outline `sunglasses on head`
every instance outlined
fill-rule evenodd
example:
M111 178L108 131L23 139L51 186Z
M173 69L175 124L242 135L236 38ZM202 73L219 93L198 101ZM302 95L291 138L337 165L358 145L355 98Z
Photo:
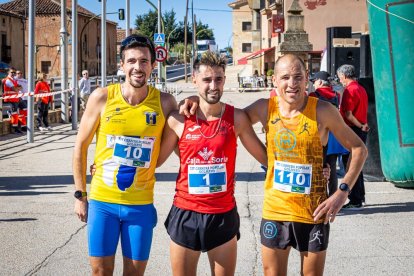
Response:
M126 47L130 45L135 43L144 45L148 46L152 49L154 49L153 43L146 37L142 36L135 35L131 35L124 39L121 43L120 51L122 52L125 48Z

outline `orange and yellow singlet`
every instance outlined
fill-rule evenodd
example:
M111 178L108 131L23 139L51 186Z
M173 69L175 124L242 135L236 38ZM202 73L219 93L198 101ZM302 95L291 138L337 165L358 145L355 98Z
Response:
M287 118L282 116L279 111L278 104L278 97L271 97L269 101L267 142L268 168L265 184L265 190L263 210L263 218L271 220L310 223L315 223L312 215L317 206L327 198L326 185L326 181L323 177L322 171L323 155L323 150L318 131L318 127L316 117L316 112L317 98L312 97L308 97L307 104L303 112L292 118ZM317 223L323 222L322 219Z

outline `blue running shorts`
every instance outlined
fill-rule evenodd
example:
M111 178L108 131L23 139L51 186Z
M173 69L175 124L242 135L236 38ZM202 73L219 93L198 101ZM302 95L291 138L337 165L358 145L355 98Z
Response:
M153 229L157 223L157 213L153 204L141 205L124 205L104 202L93 200L89 200L87 227L89 251L89 256L94 257L102 257L115 255L120 236L123 255L124 256L133 260L144 261L148 260L153 236Z

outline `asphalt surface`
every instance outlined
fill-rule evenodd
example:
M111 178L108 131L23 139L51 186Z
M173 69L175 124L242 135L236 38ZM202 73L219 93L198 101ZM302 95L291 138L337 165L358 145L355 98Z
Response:
M71 163L72 154L76 133L69 125L54 125L54 131L42 133L36 131L34 144L26 144L26 137L13 134L0 137L0 275L87 275L91 273L88 260L85 224L79 221L73 211L74 201L73 194L74 190ZM414 190L397 188L389 182L367 182L366 187L367 205L363 211L341 213L331 227L330 241L324 275L414 275L414 240L412 232L414 221ZM258 164L239 143L236 169L237 175L236 196L241 222L241 238L238 243L238 257L236 275L263 275L259 232L263 194L264 173ZM155 229L152 250L145 275L171 275L168 246L169 238L163 225L172 202L178 163L177 156L171 156L165 164L157 170L157 181L155 191L155 203L158 214L158 224ZM245 93L225 92L223 101L242 108L260 97L267 97L268 92ZM288 275L300 275L300 260L298 252L291 250ZM198 275L211 275L206 254L202 254L198 268ZM116 259L115 275L122 275L122 257L119 248ZM89 148L88 163L92 163L94 148L94 144ZM263 141L265 136L261 133L261 126L255 125L255 131ZM188 96L188 93L181 93L178 99Z

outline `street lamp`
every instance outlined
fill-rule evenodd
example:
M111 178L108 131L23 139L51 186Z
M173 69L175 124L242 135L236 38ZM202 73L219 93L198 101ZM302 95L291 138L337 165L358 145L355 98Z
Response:
M147 0L145 1L149 4L158 12L158 7L154 5L151 1ZM162 16L161 14L161 18L162 32L164 33L165 28L164 27L164 18L163 20Z
M178 28L178 24L169 34L167 38L167 48L169 52L170 44L169 43L170 35Z
M86 24L83 27L80 33L80 44L81 48L80 55L80 60L81 70L87 69L88 68L83 68L83 48L82 50L83 44L83 33L90 22L92 22L92 20L97 18L101 16L101 13L90 18ZM123 20L125 19L124 14L124 9L119 9L118 12L114 12L106 13L107 14L118 14L119 20Z

